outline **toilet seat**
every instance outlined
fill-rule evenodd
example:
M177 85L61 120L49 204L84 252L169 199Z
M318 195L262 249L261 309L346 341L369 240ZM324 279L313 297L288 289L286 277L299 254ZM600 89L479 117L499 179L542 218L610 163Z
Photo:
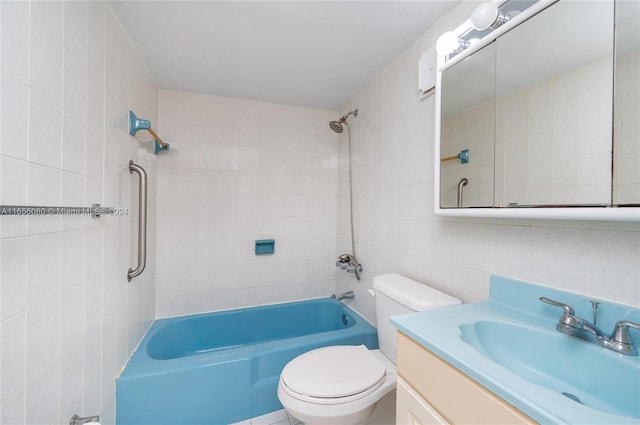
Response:
M376 391L385 381L386 369L364 345L358 346L336 346L326 347L310 351L296 358L287 364L283 370L281 376L282 389L291 396L300 400L318 404L337 404L346 403L360 399Z

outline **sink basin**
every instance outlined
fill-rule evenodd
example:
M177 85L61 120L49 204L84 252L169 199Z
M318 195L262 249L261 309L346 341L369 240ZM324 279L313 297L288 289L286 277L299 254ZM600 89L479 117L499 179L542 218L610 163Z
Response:
M485 320L459 326L462 340L473 347L484 357L498 364L531 383L562 394L575 402L606 413L640 419L640 358L619 354L577 338L564 335L552 329L499 321Z

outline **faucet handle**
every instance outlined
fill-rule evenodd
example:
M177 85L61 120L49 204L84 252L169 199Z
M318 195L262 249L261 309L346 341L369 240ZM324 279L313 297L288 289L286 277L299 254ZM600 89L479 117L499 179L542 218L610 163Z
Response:
M614 330L609 339L610 348L627 355L637 355L638 352L634 344L629 335L629 326L640 330L640 324L628 321L618 321L615 326Z
M573 316L575 313L574 309L570 306L566 304L553 300L549 299L545 297L540 297L539 300L545 303L555 306L560 307L564 309L564 314Z
M556 330L562 333L569 335L574 335L578 330L579 326L579 320L575 317L575 313L574 309L570 306L566 304L553 300L549 299L545 297L540 297L539 300L545 303L555 306L560 307L564 309L564 314L560 317L559 321L556 326Z

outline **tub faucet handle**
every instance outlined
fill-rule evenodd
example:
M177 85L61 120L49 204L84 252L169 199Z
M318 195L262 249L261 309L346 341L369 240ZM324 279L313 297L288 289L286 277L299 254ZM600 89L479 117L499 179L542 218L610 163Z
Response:
M360 280L360 276L363 270L362 266L353 255L349 254L341 254L338 258L336 262L336 266L350 273L355 273L357 279Z

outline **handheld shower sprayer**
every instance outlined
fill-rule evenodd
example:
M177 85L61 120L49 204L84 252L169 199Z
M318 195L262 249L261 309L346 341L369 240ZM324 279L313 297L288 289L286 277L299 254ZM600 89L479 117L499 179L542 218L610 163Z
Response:
M341 254L336 262L336 266L350 273L355 273L357 279L360 280L360 275L362 272L362 265L358 263L358 262L354 256L349 254Z
M336 262L336 266L350 273L354 273L357 280L360 280L361 275L363 268L356 258L354 230L353 203L353 189L351 163L351 139L350 128L347 121L350 116L358 117L358 109L354 109L343 116L336 121L330 121L329 125L332 130L337 133L342 133L345 125L347 127L349 158L348 164L349 184L349 210L350 222L351 246L352 254L343 254L339 256Z

